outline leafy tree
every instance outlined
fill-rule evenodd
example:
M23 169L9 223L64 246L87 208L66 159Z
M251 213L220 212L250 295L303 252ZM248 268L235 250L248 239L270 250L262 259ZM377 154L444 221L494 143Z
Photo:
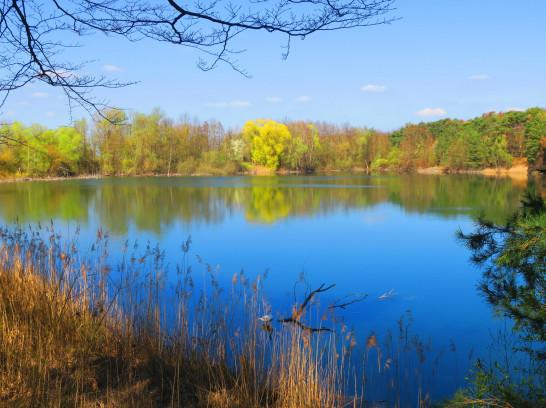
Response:
M371 143L375 135L375 130L361 129L359 133L360 133L356 140L359 147L359 161L364 164L364 168L368 169L373 161L373 152L371 148Z
M76 164L79 174L94 174L100 172L100 164L97 156L88 139L89 131L89 127L87 121L83 118L79 120L74 121L73 127L80 135L82 139L81 149L81 154L77 163Z
M292 136L292 142L290 148L290 155L291 169L302 169L306 171L313 171L317 166L318 156L319 158L322 151L322 146L320 142L318 131L315 125L311 123L302 121L293 122L287 123L287 127Z
M504 135L507 143L507 151L511 156L519 158L525 157L525 124L527 120L527 115L525 112L515 111L509 111L501 116L501 120L499 122L499 132Z
M163 172L166 170L158 168L159 164L158 157L165 141L165 136L166 130L164 124L165 116L159 108L154 108L151 114L148 115L137 113L132 120L131 125L131 132L125 139L126 153L123 159L123 172L130 174L143 174L155 172ZM166 158L163 162L167 162Z
M486 147L483 141L480 133L476 130L472 128L465 127L464 133L468 142L467 167L472 168L480 168L486 166L487 154Z
M461 170L465 169L467 165L466 161L468 156L469 151L469 147L468 140L461 136L454 138L449 145L448 149L443 157L442 164L453 170Z
M494 167L507 167L511 166L513 158L507 151L507 143L504 135L495 134L497 135L487 136L485 137L484 142L487 150L486 152L488 165Z
M460 123L458 120L446 119L442 119L442 120L425 124L425 125L436 140L435 155L440 164L445 164L449 167L452 167L445 163L452 160L447 157L450 151L453 152L450 148L451 144L459 142L457 137L460 132ZM456 148L455 151L459 151Z
M541 140L546 137L546 113L542 110L536 108L528 111L529 119L525 125L526 147L527 158L529 163L533 164L536 162L541 151Z
M297 137L291 137L288 145L286 149L287 151L285 155L284 166L291 170L299 170L303 168L304 155L308 149L308 147L304 145L301 138Z
M0 128L0 150L1 154L0 163L0 173L7 175L15 173L21 173L25 170L22 169L23 153L29 153L30 149L25 142L26 139L24 133L23 124L16 122L10 125L5 125Z
M435 164L434 143L434 138L426 126L422 125L410 125L405 129L403 138L400 142L399 146L402 151L402 166L408 169L424 168Z
M4 144L0 144L0 177L15 173L17 171L16 158L14 154L13 150ZM2 132L8 132L8 127L7 126L0 130Z
M105 118L96 122L94 133L95 142L100 153L100 160L103 174L120 174L122 170L123 150L125 143L127 123L127 115L123 110L112 109L103 114Z
M394 146L390 151L385 158L380 156L375 159L371 166L371 170L376 170L395 169L400 168L401 164L402 150Z
M372 163L379 157L385 157L390 153L391 147L388 134L386 133L380 132L373 130L369 130L365 132L366 140L365 147L365 151L363 146L363 151L362 159L366 167L366 168L371 167L371 163Z
M244 156L243 155L245 148L245 143L243 139L239 138L233 138L229 139L229 150L230 158L235 161L242 161Z
M77 164L81 157L82 153L82 144L83 140L81 136L74 128L66 127L62 127L56 132L55 136L58 141L58 148L65 173L66 174L74 175L78 173Z
M24 130L26 143L30 147L28 159L27 173L32 176L42 177L51 174L57 175L57 170L62 170L59 166L59 153L55 143L55 132L39 125L33 125ZM53 172L49 171L53 168Z
M303 155L304 170L314 170L317 166L319 160L323 150L320 140L319 136L318 131L314 124L310 123L306 125L306 130L302 136L302 142L306 148Z
M404 136L404 134L406 127L411 126L411 124L407 124L406 126L402 128L392 132L389 135L389 139L392 145L398 147Z
M246 123L242 131L251 141L252 148L251 153L252 159L254 163L264 166L271 170L277 170L282 163L284 158L285 149L289 144L291 140L291 135L286 125L275 122L271 120L261 120L251 121Z

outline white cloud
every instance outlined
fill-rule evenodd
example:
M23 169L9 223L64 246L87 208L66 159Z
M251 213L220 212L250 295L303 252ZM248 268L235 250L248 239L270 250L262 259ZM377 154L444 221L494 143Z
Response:
M230 106L240 108L244 108L249 107L252 105L248 102L242 101L235 101L230 104Z
M207 103L206 106L208 107L219 108L223 108L228 106L228 104L224 102L220 102L222 103Z
M34 92L31 96L34 98L47 98L49 95L47 93L39 92Z
M363 90L361 91L370 92L376 92L374 93L384 92L388 91L388 88L384 86L369 84L361 88Z
M16 114L16 112L14 111L7 111L6 114L8 116L15 116Z
M294 100L297 102L307 102L311 101L311 98L307 96L301 96L297 98Z
M51 112L46 112L45 116L46 115L48 117L54 117L55 115L55 113Z
M480 75L473 75L468 78L471 80L488 80L492 78L488 75L484 74Z
M515 111L522 112L526 110L521 108L515 107L509 107L504 110L506 111Z
M442 116L446 115L446 111L444 109L438 108L433 109L431 108L425 108L425 109L418 111L417 114L419 116L425 117Z
M59 70L54 72L60 77L65 78L69 78L73 76L74 75L70 72L65 70Z
M280 103L282 100L280 98L274 97L268 97L270 98L266 98L265 101L271 103Z
M48 70L44 71L44 74L49 76L50 77L70 78L72 75L72 73L68 71L64 70Z
M113 72L118 72L123 70L119 67L115 65L104 65L103 68L103 70Z

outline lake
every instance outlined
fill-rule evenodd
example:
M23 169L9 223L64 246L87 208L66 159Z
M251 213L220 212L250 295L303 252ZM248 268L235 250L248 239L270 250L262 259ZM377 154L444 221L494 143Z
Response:
M166 262L174 266L182 260L181 245L191 235L190 262L197 264L197 256L217 270L220 283L229 287L234 273L243 270L248 277L254 278L268 271L265 285L274 314L286 315L293 300L294 285L302 273L312 289L324 283L337 285L320 297L332 301L350 293L365 293L369 297L342 310L343 317L363 342L371 331L382 337L390 330L396 332L399 318L411 312L412 330L422 338L431 338L434 354L444 348L444 362L436 374L436 398L452 394L457 386L463 386L468 367L476 357L486 356L491 330L496 331L504 323L491 320L491 310L475 289L481 273L468 262L469 252L455 240L455 230L472 231L472 217L483 211L499 222L516 209L526 188L541 189L541 180L526 181L468 175L327 175L299 176L182 177L112 178L45 182L39 181L0 184L0 216L4 224L31 224L53 222L57 231L70 238L79 227L80 243L91 242L99 227L109 232L111 254L119 254L126 240L155 244L166 251Z

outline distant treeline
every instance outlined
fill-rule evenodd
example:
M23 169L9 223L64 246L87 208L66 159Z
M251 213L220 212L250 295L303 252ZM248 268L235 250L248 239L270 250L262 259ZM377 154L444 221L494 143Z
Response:
M248 121L242 129L227 130L217 121L201 121L186 117L174 122L158 109L147 115L138 113L130 116L124 111L110 110L90 124L84 120L76 121L73 126L51 130L39 125L26 127L18 122L3 126L0 131L0 177L25 176L30 177L71 176L87 174L122 175L161 174L232 174L251 171L258 166L269 169L307 172L327 170L384 170L393 169L409 171L435 166L442 166L448 171L463 171L512 166L514 159L526 159L531 169L542 169L544 152L546 148L546 110L532 107L526 111L492 112L468 121L444 119L435 122L412 124L390 133L364 128L318 122L299 121L280 123L269 120Z

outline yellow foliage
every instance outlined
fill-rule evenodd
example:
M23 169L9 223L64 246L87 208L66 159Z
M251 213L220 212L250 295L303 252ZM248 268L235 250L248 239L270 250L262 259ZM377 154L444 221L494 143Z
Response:
M254 121L248 121L245 125L242 131L244 137L250 141L251 145L251 155L254 163L265 166L271 170L276 170L281 166L284 156L285 150L292 138L290 133L286 125L270 120L259 119Z

